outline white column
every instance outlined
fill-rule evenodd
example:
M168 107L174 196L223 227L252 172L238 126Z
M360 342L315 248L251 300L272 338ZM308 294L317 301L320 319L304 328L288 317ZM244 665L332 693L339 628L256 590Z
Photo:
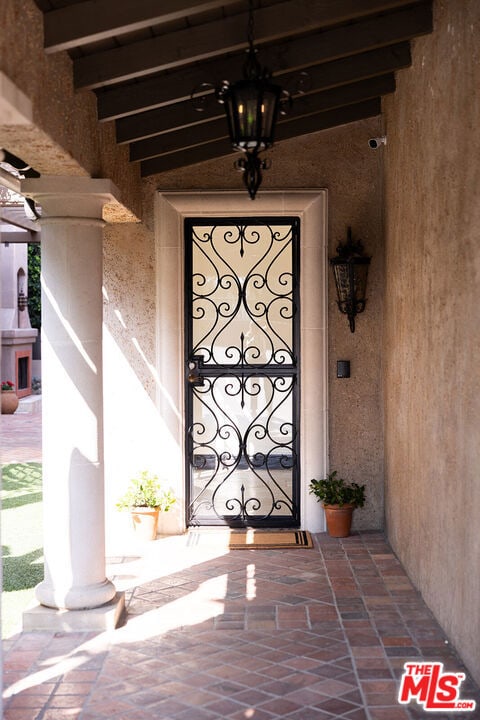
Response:
M104 507L102 340L102 207L119 193L110 181L85 178L48 177L24 181L21 188L41 206L42 290L42 399L43 421L43 488L45 579L36 588L37 599L43 606L73 610L98 607L110 601L117 591L105 575L105 532Z

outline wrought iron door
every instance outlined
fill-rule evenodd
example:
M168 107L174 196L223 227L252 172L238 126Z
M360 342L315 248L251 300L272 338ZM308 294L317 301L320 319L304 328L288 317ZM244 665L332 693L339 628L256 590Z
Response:
M187 488L187 525L227 524L233 527L274 527L299 525L299 478L298 377L299 333L298 290L299 218L287 217L248 218L190 218L185 221L186 271L186 350L185 365Z

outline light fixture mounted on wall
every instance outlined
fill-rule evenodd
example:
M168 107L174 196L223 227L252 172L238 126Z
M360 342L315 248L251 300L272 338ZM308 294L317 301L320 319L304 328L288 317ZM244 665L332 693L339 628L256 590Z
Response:
M337 303L341 312L347 315L351 332L355 332L355 316L364 311L366 303L366 291L368 271L371 257L365 256L363 246L360 240L353 242L352 237L351 227L348 227L346 244L338 244L337 250L338 256L329 260L333 270L337 293Z
M231 142L234 149L243 152L245 156L235 162L236 169L242 171L245 185L252 200L254 199L262 180L262 171L269 167L268 161L259 158L259 153L273 145L276 121L279 114L284 114L291 103L291 93L271 81L271 72L259 63L253 39L254 35L253 0L249 0L248 30L247 34L248 44L247 57L243 67L243 79L231 83L227 80L222 81L215 89L215 96L218 102L224 105ZM203 111L204 98L194 98L196 90L191 95L197 110ZM212 85L203 83L201 89L205 90Z
M20 290L18 294L17 302L18 310L22 311L26 309L28 305L28 298L27 298L22 290Z

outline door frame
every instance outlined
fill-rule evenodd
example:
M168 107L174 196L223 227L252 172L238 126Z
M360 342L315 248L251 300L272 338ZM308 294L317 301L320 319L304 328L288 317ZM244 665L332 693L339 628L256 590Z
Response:
M192 192L158 192L156 200L155 221L156 305L156 339L157 407L169 441L165 454L165 470L184 510L185 502L185 431L184 362L184 221L185 217L274 216L299 216L301 225L300 254L301 355L299 372L301 377L300 414L300 484L301 528L316 532L325 530L323 513L308 488L311 479L325 476L327 468L328 436L327 286L327 192L324 188L313 190L263 191L253 202L244 191Z

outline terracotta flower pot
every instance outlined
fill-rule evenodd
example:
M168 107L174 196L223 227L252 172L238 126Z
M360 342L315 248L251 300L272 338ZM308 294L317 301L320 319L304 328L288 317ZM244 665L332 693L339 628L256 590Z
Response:
M130 511L135 532L138 538L142 541L148 541L153 540L157 537L157 532L159 512L159 508L141 507L133 507Z
M19 400L16 394L13 390L7 391L2 390L1 395L1 414L14 414L17 409L19 404Z
M354 506L350 504L344 504L343 506L335 505L324 505L327 527L327 531L330 536L340 538L349 536L352 522Z

